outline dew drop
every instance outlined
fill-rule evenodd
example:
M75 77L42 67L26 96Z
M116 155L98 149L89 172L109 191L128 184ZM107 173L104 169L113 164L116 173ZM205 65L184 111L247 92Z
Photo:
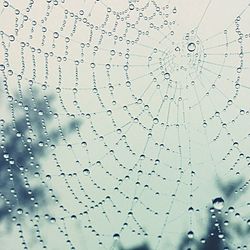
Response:
M10 4L6 1L5 2L4 0L3 5L6 9L9 5Z
M53 223L57 222L56 221L56 220L53 216L51 219L50 217L50 222Z
M118 233L114 233L116 234L113 234L113 239L115 240L119 240L120 239L120 235Z
M153 121L154 124L158 124L159 123L159 119L158 118L154 118Z
M192 42L188 44L187 47L187 48L189 52L193 52L196 48L196 47L195 43Z
M129 4L129 8L130 10L134 10L135 6L134 8L134 4L130 3L132 4Z
M164 77L166 80L170 79L170 74L169 73L165 73L164 76Z
M17 214L23 214L23 209L22 208L18 208L17 210Z
M224 234L223 233L219 233L221 234L218 234L218 238L223 239L224 238Z
M187 235L189 239L193 239L194 235L193 231L189 231Z
M5 69L5 65L4 64L0 64L0 71L4 71Z
M72 220L76 220L77 218L77 216L76 215L72 215L71 218Z
M84 169L83 171L84 175L88 176L90 174L90 170L88 169Z
M206 240L202 238L201 240L200 240L202 244L206 243Z
M58 32L54 32L53 35L53 36L56 40L59 36L59 33Z
M224 201L222 197L218 197L214 199L213 199L212 203L213 201L213 207L218 210L221 210L224 206Z
M15 36L14 35L10 35L9 38L10 42L14 42L15 40Z
M8 153L4 153L3 156L6 160L7 159L9 158L9 154Z

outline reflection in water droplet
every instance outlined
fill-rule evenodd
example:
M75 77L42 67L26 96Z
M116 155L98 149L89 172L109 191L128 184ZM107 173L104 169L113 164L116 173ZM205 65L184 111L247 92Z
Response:
M220 233L219 235L218 233L218 238L223 239L224 238L224 234Z
M194 235L193 231L189 231L187 235L189 239L191 239L195 236Z
M120 239L120 235L117 233L116 232L113 236L114 240L119 240Z
M5 67L5 65L4 64L0 64L0 71L4 71Z
M221 210L224 206L224 202L223 198L219 197L218 197L214 199L213 202L213 207L218 210Z
M166 80L170 79L170 74L169 73L165 73L164 76L164 77Z
M202 238L201 240L200 240L202 244L206 243L206 240Z
M90 173L90 170L88 169L84 169L83 172L87 177Z
M158 118L154 118L153 121L154 124L158 124L159 122Z
M178 45L175 49L175 51L179 51L178 52L180 51L180 47Z
M59 36L59 33L58 32L54 32L53 35L53 36L56 40Z
M50 222L53 223L57 222L56 221L56 220L53 216L51 219L50 217Z
M9 38L10 41L13 42L15 41L15 36L14 35L10 35Z
M133 9L135 8L133 4L131 3L129 6L130 11L131 10L135 10Z
M189 52L193 52L196 48L196 45L192 42L188 44L187 48Z
M18 214L22 214L23 212L24 211L20 208L18 208L17 211Z

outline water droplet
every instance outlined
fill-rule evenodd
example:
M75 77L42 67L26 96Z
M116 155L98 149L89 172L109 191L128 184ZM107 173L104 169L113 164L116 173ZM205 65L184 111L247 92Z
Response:
M130 10L134 10L135 6L134 8L134 4L130 3L132 4L129 4L129 8Z
M3 156L6 160L7 159L9 158L9 154L8 153L4 153Z
M153 121L154 124L158 124L159 123L159 119L158 118L154 118Z
M202 238L201 240L200 240L202 244L206 243L206 240Z
M17 132L16 135L17 137L21 137L23 135L19 132Z
M120 239L120 235L117 233L116 232L113 236L114 241L115 240L119 240Z
M189 52L193 52L196 48L196 47L195 43L192 42L188 44L187 47L187 48Z
M56 220L53 216L51 219L50 217L50 222L53 223L57 222L56 221Z
M90 174L90 170L88 169L84 169L83 171L84 175L88 176Z
M107 110L107 113L109 116L112 115L112 110Z
M72 215L71 218L72 220L76 220L77 218L77 216L76 215Z
M35 172L34 175L35 177L39 177L40 175L40 173L39 172Z
M179 52L180 51L180 47L178 45L175 49L175 51Z
M22 214L23 213L23 209L22 208L18 208L17 211L18 214Z
M204 120L203 125L204 128L207 127L207 124Z
M9 38L9 39L11 42L15 41L15 36L14 35L10 35Z
M218 238L223 239L224 238L224 234L222 233L221 232L218 236Z
M189 239L193 239L194 235L193 231L189 231L187 235Z
M213 200L213 207L218 210L221 210L224 206L224 201L222 197L218 197L214 199Z
M165 73L164 76L164 77L166 80L170 79L170 74L169 73Z
M6 1L5 2L4 0L3 5L6 9L9 5L10 4Z
M0 71L4 71L5 69L5 65L4 64L0 64Z
M46 179L49 180L51 180L51 175L46 175Z
M59 36L59 33L58 32L54 32L53 35L53 36L56 40Z

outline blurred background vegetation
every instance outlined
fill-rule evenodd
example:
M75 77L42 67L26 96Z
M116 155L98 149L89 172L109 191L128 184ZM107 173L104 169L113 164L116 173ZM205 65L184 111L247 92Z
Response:
M237 216L237 213L229 214L235 211L234 205L237 201L234 195L235 191L241 187L244 182L242 179L237 181L233 181L230 183L224 184L221 180L217 179L216 182L219 190L224 198L231 206L228 208L229 212L222 210L218 210L213 208L212 201L208 210L208 220L204 229L202 233L204 235L202 239L190 238L186 235L188 234L183 235L181 240L177 249L180 250L219 250L242 249L247 249L247 245L243 245L242 248L237 248L237 243L240 244L243 239L250 237L250 227L239 222L235 223L231 220L231 216ZM120 247L119 250L153 250L147 242L143 244L132 248L126 248ZM237 196L239 199L243 192Z
M33 178L40 178L41 173L46 176L42 169L43 161L50 149L54 147L67 135L73 132L75 127L80 125L79 121L75 120L65 125L59 130L58 128L48 127L48 124L53 123L53 119L57 119L57 114L53 110L52 104L54 98L52 95L44 96L38 91L33 89L32 93L27 92L26 96L21 96L9 97L9 118L8 122L0 117L0 130L1 134L0 151L0 221L5 223L7 230L11 230L11 225L10 221L15 219L15 214L21 214L25 211L29 213L33 213L35 209L46 205L48 201L42 182L32 181ZM202 239L190 238L185 233L179 243L178 250L218 250L235 249L235 242L239 242L245 237L249 237L250 233L250 227L240 223L231 222L230 216L235 216L235 213L230 214L223 209L221 211L213 208L211 203L208 212L208 220L204 229ZM227 204L231 204L229 210L234 211L234 205L237 201L233 195L235 191L243 184L244 180L240 180L226 184L218 179L217 184L219 190ZM151 250L150 245L146 242L131 248L124 248L121 244L118 250ZM245 193L241 192L237 197L239 197ZM244 250L248 246L243 246ZM61 132L63 130L63 137Z
M9 116L9 120L7 121L0 117L0 129L1 133L0 152L0 222L6 221L4 228L11 229L11 225L10 220L15 220L15 215L25 213L33 213L35 208L45 206L48 202L42 181L38 181L34 178L40 178L41 173L46 176L46 173L43 173L43 160L46 156L49 150L56 146L59 141L63 139L61 131L65 136L73 131L75 125L79 125L78 121L67 124L61 130L47 126L58 116L50 105L54 99L53 95L44 96L36 89L32 89L31 93L29 89L24 96L17 95L14 97L8 96L8 108L4 117ZM3 103L3 98L0 99Z

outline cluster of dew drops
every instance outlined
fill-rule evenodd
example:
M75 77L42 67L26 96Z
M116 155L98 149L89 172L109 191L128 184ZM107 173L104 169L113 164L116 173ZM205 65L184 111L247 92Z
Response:
M212 207L210 210L213 214L215 210L219 213L224 209L225 203L223 197L215 197L212 201ZM72 87L72 91L74 95L74 102L73 102L78 109L80 114L84 114L86 118L92 119L90 114L85 114L78 105L78 101L76 99L76 94L78 94L79 85L77 71L75 74L76 86ZM52 49L56 47L56 42L60 37L60 33L57 31L52 31L53 41ZM64 56L58 56L57 59L58 62L65 61L67 60L67 56L70 52L69 51L69 45L65 46L66 51ZM189 42L187 46L187 50L191 53L195 52L197 49L197 45L193 42ZM91 177L91 169L87 167L83 167L82 173L87 177ZM53 225L57 222L56 216L51 216L46 213L45 218L50 220ZM62 84L56 88L56 92L60 95L65 89ZM113 234L113 238L115 241L119 241L121 237L120 233L116 232ZM7 1L3 1L3 8L15 8ZM13 34L9 34L8 37L10 43L15 42L16 38ZM128 11L135 11L136 9L135 5L131 2L128 7ZM195 233L191 230L187 234L188 239L192 239L195 237ZM170 73L167 71L164 75L164 79L168 81L171 77ZM63 99L60 104L61 104L65 113L70 116L70 115L67 109L64 105ZM33 1L31 0L26 10L28 13L32 9ZM90 67L94 72L97 66L96 63L92 62L90 63ZM18 223L19 230L22 239L24 239L23 234L22 227L20 223ZM21 208L18 208L16 212L19 215L23 215L25 211ZM0 71L5 73L6 67L4 64L0 64ZM52 3L56 6L60 3L57 1L47 0L48 4ZM111 65L108 63L104 65L108 72L112 69ZM112 118L112 109L107 109L106 114ZM54 57L56 55L52 52L46 54L46 58L50 57ZM47 82L41 85L44 90L48 88L49 84ZM31 34L33 31L37 23L34 19L31 24L34 26L31 30ZM154 117L153 122L155 125L159 123L159 118ZM81 49L91 46L88 43L85 47L85 44L80 43ZM23 15L24 21L32 20L27 15ZM46 26L42 26L42 31L44 34L49 30L47 30ZM233 105L233 101L230 99L227 103L227 107ZM102 236L93 229L92 230L97 236L99 240ZM110 52L111 56L115 56L116 52L113 48ZM8 76L12 76L14 71L10 69L8 72ZM73 220L77 219L77 216L73 214L69 217ZM65 39L67 45L70 41L70 37L66 36ZM131 82L127 80L126 85L129 89L131 86ZM96 86L93 88L93 92L98 94L98 89ZM87 149L87 144L88 143L84 142L80 145ZM45 178L49 181L52 177L48 173ZM217 236L223 240L224 236L222 232ZM80 16L84 16L84 11L80 9L79 14ZM240 114L243 115L246 113L244 109L240 109ZM234 212L234 207L229 207L228 212ZM35 81L29 80L29 86L35 84ZM112 84L109 88L110 92L114 91L114 87ZM67 148L73 151L72 149L73 147L69 142ZM81 60L75 60L74 62L77 67ZM15 11L16 15L20 15L20 10L16 9ZM143 153L140 157L141 161L146 158ZM46 35L43 35L43 39L42 44L44 44L46 39ZM65 233L66 237L70 244L71 242L67 233ZM215 117L219 117L220 113L218 111L215 113ZM126 65L124 66L125 72L130 67ZM172 11L175 15L177 11L175 7ZM142 99L138 99L136 103L142 103ZM234 147L238 147L238 142L234 142ZM22 42L22 47L29 46L23 42ZM205 128L208 124L204 121L203 125ZM143 113L146 109L150 109L146 104ZM45 68L48 69L48 62L46 62ZM129 212L129 215L134 218L132 212ZM37 49L37 53L41 53L41 49ZM205 243L205 239L201 239L201 243ZM250 224L250 219L246 221L249 226ZM239 83L237 83L236 89L240 88L239 87ZM154 209L147 209L154 213ZM49 190L54 198L53 191ZM109 19L109 15L105 21L106 23ZM117 101L113 100L113 104L115 105ZM128 108L126 105L123 109L127 110ZM68 176L77 176L76 174L72 174ZM227 225L229 221L225 221L224 224ZM60 231L64 232L64 229L59 228ZM159 234L158 238L160 239L163 237ZM94 185L97 186L99 185L93 181ZM135 199L137 201L140 199L136 196ZM112 11L108 8L108 14ZM65 18L63 27L67 21ZM93 131L98 135L94 127ZM159 162L159 160L156 160L156 166ZM109 196L106 200L112 200ZM123 224L127 227L127 221ZM23 27L25 25L25 21L21 26ZM71 188L69 183L67 182L70 190ZM95 47L95 50L98 51L98 47ZM99 161L98 165L103 166ZM1 32L1 36L4 36L3 32ZM117 131L121 134L121 129ZM37 225L37 231L39 231L39 227ZM74 249L73 244L70 249ZM236 217L240 216L237 212ZM138 122L138 119L135 118L135 121ZM79 137L82 141L82 138L79 134ZM22 76L18 75L21 80ZM142 172L137 171L140 175ZM73 28L72 34L74 34L74 30ZM56 119L59 115L55 115ZM222 126L226 127L226 123ZM99 136L104 140L103 136ZM110 153L114 153L111 149ZM39 172L35 175L39 176ZM125 177L125 179L129 179L129 177ZM73 191L71 190L73 195L75 195ZM114 205L114 207L119 206L120 205ZM88 24L90 27L91 25L89 22ZM91 36L89 40L93 39ZM65 138L62 139L67 142ZM128 144L127 146L129 149L130 147ZM64 178L65 176L63 173L62 175ZM137 223L136 219L133 220ZM63 3L66 1L60 1ZM41 141L41 147L43 144ZM39 219L38 216L35 218ZM22 56L24 53L22 51ZM241 70L239 68L239 73ZM68 180L65 178L66 182ZM120 192L124 195L125 197L124 193ZM74 13L71 14L74 16ZM32 37L32 34L29 36ZM25 245L25 242L22 244ZM10 101L12 100L10 97ZM191 211L192 209L188 209ZM77 162L77 156L76 159Z

